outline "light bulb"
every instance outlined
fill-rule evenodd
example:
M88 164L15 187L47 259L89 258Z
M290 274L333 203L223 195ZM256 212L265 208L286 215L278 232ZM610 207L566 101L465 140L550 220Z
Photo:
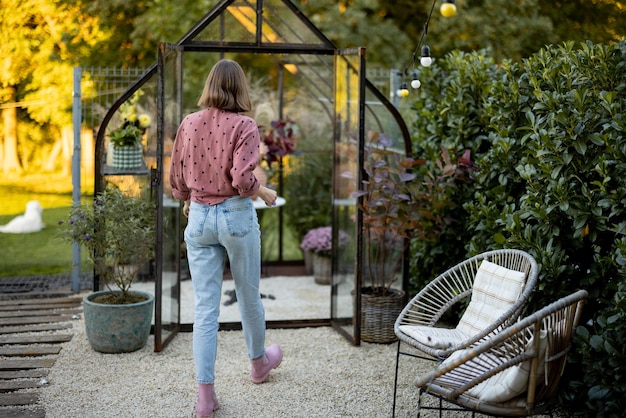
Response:
M415 79L411 81L411 86L413 89L417 89L421 87L421 83L419 79Z
M398 89L398 96L401 97L407 97L409 94L409 92L406 81L401 84L399 91Z
M456 15L456 5L454 4L454 0L446 0L441 4L440 9L440 13L445 17L452 17Z
M432 60L430 56L430 48L426 45L424 45L421 50L421 56L420 61L421 65L427 67L431 65L432 64Z
M425 67L429 67L432 63L432 58L430 57L421 57L420 60L421 65Z

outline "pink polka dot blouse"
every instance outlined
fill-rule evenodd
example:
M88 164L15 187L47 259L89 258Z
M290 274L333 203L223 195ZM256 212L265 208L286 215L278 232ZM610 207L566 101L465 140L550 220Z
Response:
M232 196L238 195L248 197L256 193L260 185L253 173L259 159L259 133L255 120L247 116L219 109L209 108L190 114L184 118L178 129L172 152L170 175L170 181L173 197L179 200L190 200L207 205L214 205L222 202Z

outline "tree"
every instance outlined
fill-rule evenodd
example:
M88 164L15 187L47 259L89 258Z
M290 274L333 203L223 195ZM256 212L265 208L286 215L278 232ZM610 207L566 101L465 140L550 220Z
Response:
M345 0L336 3L323 0L300 0L299 6L305 15L339 48L343 48L363 46L367 48L367 60L376 66L390 68L401 66L410 58L411 45L407 36L397 25L393 20L385 18L385 9L380 8L377 0L365 0L361 1Z
M536 0L524 0L513 2L505 0L456 0L458 12L454 18L443 18L437 10L443 0L437 0L429 27L427 39L433 56L442 57L448 52L457 49L467 52L482 49L490 49L498 61L506 58L516 60L528 57L546 45L557 44L570 40L579 41L590 40L597 43L602 43L618 40L626 34L623 23L626 19L626 9L621 2L614 0L580 0L548 2L540 2ZM434 0L398 0L391 2L380 0L380 9L386 19L392 20L411 38L412 48L416 48L424 27L425 22Z
M611 41L618 41L626 35L626 28L624 24L626 20L626 8L623 1L613 0L567 0L565 1L543 2L539 3L539 10L542 15L550 17L553 22L555 35L558 42L569 40L578 41L590 40L595 43L607 43Z
M0 0L0 54L2 61L0 75L0 100L4 125L1 168L4 172L17 171L29 167L29 161L40 159L60 138L64 127L71 126L72 82L72 67L79 63L79 57L85 55L91 47L108 36L98 28L98 19L82 14L78 6L61 1L49 0Z

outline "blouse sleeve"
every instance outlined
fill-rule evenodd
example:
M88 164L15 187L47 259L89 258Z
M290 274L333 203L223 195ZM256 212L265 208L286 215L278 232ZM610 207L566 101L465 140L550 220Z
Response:
M248 197L253 195L258 191L260 184L253 173L258 163L260 154L259 147L260 142L258 128L253 119L249 118L242 121L241 134L233 154L233 166L231 170L232 186L237 189L240 195L244 197Z
M172 151L170 173L170 183L172 190L172 196L176 199L185 201L190 199L190 191L185 182L183 173L184 157L185 154L184 149L184 139L185 131L183 127L185 120L180 125L177 132Z

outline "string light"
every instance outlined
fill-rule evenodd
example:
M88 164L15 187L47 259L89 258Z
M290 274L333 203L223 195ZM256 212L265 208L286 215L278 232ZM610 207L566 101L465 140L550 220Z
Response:
M440 13L445 17L452 17L456 15L456 9L455 0L446 0L441 4L440 9Z
M410 94L409 93L408 87L406 82L403 82L400 87L400 88L397 93L399 97L406 97Z
M417 51L421 52L419 59L421 65L428 68L433 62L431 55L429 46L423 43L428 32L429 22L430 22L437 0L433 0L429 13L425 22L423 30L413 55L413 67L414 69L417 61ZM443 17L451 17L456 15L457 8L456 10L455 0L443 0L439 10ZM421 82L418 78L418 74L416 71L412 71L411 75L412 79L410 84L413 89L417 89L421 87ZM402 83L396 94L400 97L406 97L409 93L406 81ZM408 70L404 70L404 76L408 75Z
M412 77L411 86L413 89L417 89L421 87L421 83L419 79L418 80L418 75L416 71L413 71L412 73Z
M432 63L432 59L430 55L430 48L426 45L424 45L421 50L421 56L420 61L421 65L425 67L429 67Z

